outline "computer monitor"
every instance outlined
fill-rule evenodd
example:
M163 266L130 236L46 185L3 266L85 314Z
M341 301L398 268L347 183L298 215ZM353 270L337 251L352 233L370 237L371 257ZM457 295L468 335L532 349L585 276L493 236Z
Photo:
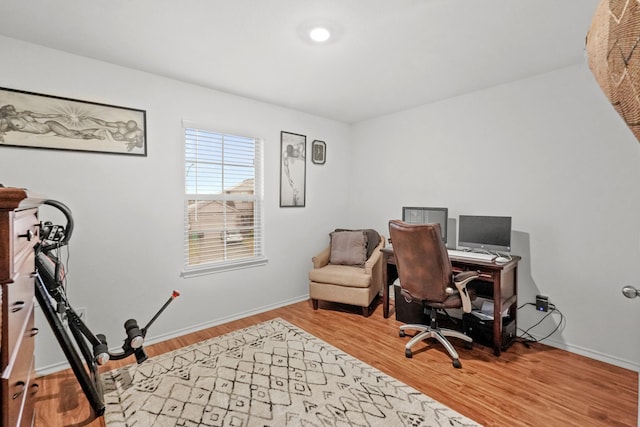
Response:
M402 214L402 221L412 224L420 224L439 223L442 235L442 239L445 244L447 243L447 232L448 212L448 208L438 207L403 207Z
M481 249L503 252L511 252L511 224L512 218L503 216L482 216L460 215L458 223L458 246L462 248Z

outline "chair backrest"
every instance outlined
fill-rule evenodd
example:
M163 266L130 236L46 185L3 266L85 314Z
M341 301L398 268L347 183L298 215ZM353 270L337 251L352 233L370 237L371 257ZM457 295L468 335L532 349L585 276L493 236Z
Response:
M409 293L413 298L423 301L443 302L448 297L446 290L452 283L452 269L447 250L441 237L440 224L409 224L399 220L391 220L388 225L401 288Z

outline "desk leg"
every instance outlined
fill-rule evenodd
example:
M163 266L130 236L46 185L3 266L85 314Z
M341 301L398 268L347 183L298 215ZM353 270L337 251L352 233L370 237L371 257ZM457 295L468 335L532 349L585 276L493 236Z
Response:
M502 350L502 317L498 315L498 317L494 315L493 322L493 354L499 357Z
M492 273L493 279L493 296L494 308L493 331L493 336L494 356L500 356L501 352L502 321L501 314L502 307L501 305L502 295L501 271Z
M383 264L382 275L383 275L382 279L383 287L383 317L388 319L389 315L389 295L388 272L388 265L385 258L385 262Z
M502 323L501 314L501 295L500 280L501 279L497 278L494 283L494 308L493 331L493 336L494 356L500 356L501 352Z
M394 281L398 278L396 266L392 256L384 253L383 258L383 262L382 277L384 289L383 290L383 312L384 318L388 318L390 314L389 305L390 294L389 287L393 285Z
M500 356L503 345L503 333L504 327L502 313L506 306L502 304L509 304L508 310L513 320L517 324L517 265L506 271L502 270L493 274L494 290L493 294L494 304L493 338L494 352L495 356ZM507 343L504 348L506 348L510 343Z

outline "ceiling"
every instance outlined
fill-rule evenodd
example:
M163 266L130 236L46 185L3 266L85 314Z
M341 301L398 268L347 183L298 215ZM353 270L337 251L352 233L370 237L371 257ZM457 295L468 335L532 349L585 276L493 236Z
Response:
M586 61L584 53L585 39L598 0L224 0L0 0L0 34L56 49L349 123L353 123L482 89ZM315 45L301 37L302 29L316 22L323 22L336 30L337 37L322 45Z

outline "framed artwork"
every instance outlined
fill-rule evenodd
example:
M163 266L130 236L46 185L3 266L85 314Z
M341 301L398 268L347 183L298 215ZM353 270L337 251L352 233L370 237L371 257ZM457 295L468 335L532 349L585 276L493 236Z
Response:
M324 164L326 160L326 146L325 142L317 140L312 141L312 162L315 164Z
M280 207L305 207L306 178L306 136L289 132L281 131L281 158L280 181Z
M141 110L28 92L4 88L0 88L0 146L38 148L146 156L146 112Z

